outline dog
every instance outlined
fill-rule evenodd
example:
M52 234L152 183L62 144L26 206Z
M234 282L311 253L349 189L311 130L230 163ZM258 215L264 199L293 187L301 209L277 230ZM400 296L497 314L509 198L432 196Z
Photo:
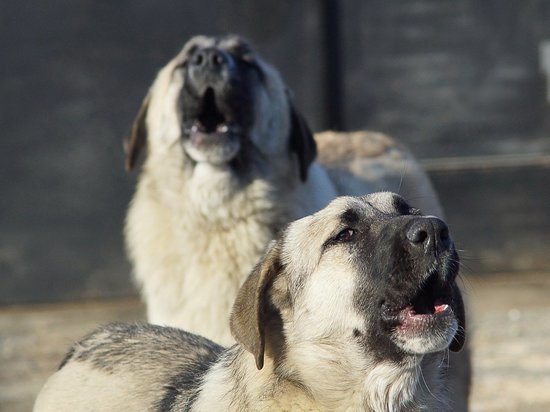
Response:
M391 138L381 133L362 131L343 133L328 131L313 136L304 118L297 109L291 94L277 70L269 64L244 40L236 35L218 37L197 36L190 39L176 56L161 69L145 97L125 144L127 170L137 168L140 153L147 152L125 223L125 239L134 274L147 308L147 318L152 323L182 328L225 345L235 343L227 324L233 302L243 281L267 245L287 223L321 209L338 195L359 195L385 190L398 192L428 214L444 217L437 197L427 176L410 152ZM454 382L455 406L462 399L465 406L468 398L470 372L468 350L450 358L450 374Z
M147 154L126 220L125 233L128 254L147 306L149 322L183 328L227 345L233 343L227 324L230 309L240 286L269 241L289 222L318 210L338 195L357 195L382 190L394 189L430 214L442 216L441 208L429 180L409 152L384 134L363 132L349 133L324 132L314 139L304 119L296 109L289 92L277 71L260 57L244 40L237 36L213 37L197 36L188 41L181 52L161 70L145 98L126 144L126 168L134 169L140 150L146 147ZM315 162L318 146L321 163Z
M466 332L464 306L456 280L459 269L459 259L447 226L440 218L423 215L395 193L383 192L359 197L339 197L319 212L291 223L269 247L238 292L230 318L230 328L238 344L226 349L204 338L169 327L114 324L100 329L73 346L58 370L46 383L35 403L35 412L88 410L239 411L321 411L325 410L382 411L450 410L444 366L447 350L458 351L464 346Z

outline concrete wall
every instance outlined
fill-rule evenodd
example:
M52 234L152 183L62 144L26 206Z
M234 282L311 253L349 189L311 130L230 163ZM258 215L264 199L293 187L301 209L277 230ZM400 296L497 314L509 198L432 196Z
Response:
M424 159L444 204L454 234L463 252L465 264L470 272L550 270L550 155L550 116L546 87L549 83L542 68L540 46L550 38L550 3L542 1L521 1L381 0L362 1L346 0L341 3L344 80L345 124L347 128L371 128L385 131L407 143L418 156Z
M123 172L122 140L156 71L194 34L239 33L249 38L264 57L278 66L315 131L329 124L327 89L327 56L336 56L343 75L334 81L334 93L341 92L341 128L375 128L395 135L427 163L447 209L449 220L473 272L500 270L550 270L546 244L550 244L549 189L550 124L545 96L545 79L539 68L538 45L550 36L550 7L544 1L488 1L413 0L271 1L263 0L182 2L152 0L105 2L86 0L31 1L5 3L0 19L0 95L2 99L0 153L0 304L134 294L122 245L121 228L135 180ZM341 30L335 51L324 30L331 21ZM329 5L338 6L339 14L323 15ZM480 155L487 156L488 161L473 162ZM460 157L451 164L446 157Z

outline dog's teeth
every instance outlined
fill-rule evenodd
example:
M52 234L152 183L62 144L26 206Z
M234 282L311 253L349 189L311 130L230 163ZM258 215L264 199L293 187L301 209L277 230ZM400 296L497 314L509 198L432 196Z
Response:
M218 132L224 133L228 131L228 126L225 124L218 126L217 129Z
M196 124L191 127L191 132L195 133L199 131L199 129L197 125Z

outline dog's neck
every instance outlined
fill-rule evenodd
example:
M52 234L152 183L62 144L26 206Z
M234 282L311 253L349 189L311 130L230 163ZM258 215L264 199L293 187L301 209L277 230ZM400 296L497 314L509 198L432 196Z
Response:
M365 347L356 345L344 338L328 346L321 342L316 343L305 341L292 343L284 355L284 363L278 367L278 371L286 371L286 364L293 368L285 372L290 376L295 376L310 392L321 409L334 410L414 411L424 409L441 411L446 410L446 405L442 403L443 377L441 373L443 353L406 356L398 362L375 360L365 356ZM298 371L295 365L299 365Z
M349 371L340 363L327 363L328 369L321 375L304 377L267 357L261 370L257 369L252 355L240 347L236 346L228 350L220 362L210 372L215 379L206 379L192 410L212 410L223 405L223 410L247 410L247 405L255 405L257 410L281 410L388 411L447 410L448 407L441 398L442 384L439 368L441 354L411 357L405 364L380 363L365 370L354 369Z
M445 411L450 409L443 395L443 378L441 369L443 365L441 353L422 356L412 356L402 364L398 365L388 362L381 363L373 367L364 383L364 389L369 407L375 411L390 410L415 411L420 410L430 410Z
M140 179L146 181L147 189L157 191L158 201L177 214L181 212L201 224L226 226L233 221L254 217L260 213L268 213L272 215L273 205L278 199L283 200L293 189L290 184L280 185L281 181L292 181L288 176L279 176L262 171L253 170L249 173L240 175L229 164L217 165L206 163L194 163L178 150L172 150L171 156L166 156L162 159L152 155L147 159L147 163L152 163L151 168L146 164L145 169ZM269 216L268 220L272 220L275 216ZM277 210L281 209L279 202Z
M324 169L315 162L309 167L308 178L305 182L300 181L296 164L286 159L283 167L275 167L268 165L275 160L270 159L267 165L250 165L250 170L240 176L229 164L217 165L206 163L194 163L180 150L171 149L171 156L150 154L147 160L140 181L141 189L152 190L160 203L171 209L174 216L183 215L190 224L214 226L228 231L233 223L251 219L258 219L270 230L275 226L275 232L288 222L312 213L325 206L337 193Z
M276 367L272 359L266 357L263 368L258 371L253 356L238 345L235 345L224 353L221 358L211 369L204 379L197 398L191 407L191 411L222 410L235 411L258 410L286 410L290 411L319 410L314 400L300 384L287 377L280 377L276 371Z
M289 211L282 205L286 204L284 197L288 197L288 192L279 193L278 177L241 177L233 171L229 165L213 165L206 163L198 163L194 167L186 189L187 206L196 213L199 220L207 219L210 223L227 228L234 222L245 219L254 219L258 217L267 223L273 222L278 224L278 220L287 220ZM283 204L277 204L278 199Z

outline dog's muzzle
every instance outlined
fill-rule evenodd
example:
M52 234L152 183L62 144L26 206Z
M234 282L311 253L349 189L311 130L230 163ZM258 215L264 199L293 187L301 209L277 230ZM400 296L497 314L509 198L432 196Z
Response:
M385 303L384 311L387 316L386 319L393 325L398 345L408 352L425 353L441 350L448 346L459 328L462 306L462 302L456 302L458 290L455 282L459 268L459 260L447 226L442 220L434 217L416 217L411 219L400 229L401 233L396 234L400 240L402 250L397 252L395 264L399 269L391 279L389 286L391 298Z
M192 92L183 90L182 104L184 115L183 122L184 135L188 138L183 141L184 151L196 162L205 162L215 164L224 164L232 160L238 153L241 147L241 139L244 133L239 114L240 106L239 97L242 93L235 84L239 76L235 60L228 52L216 47L207 47L195 51L188 61L187 68L187 76L188 86Z

